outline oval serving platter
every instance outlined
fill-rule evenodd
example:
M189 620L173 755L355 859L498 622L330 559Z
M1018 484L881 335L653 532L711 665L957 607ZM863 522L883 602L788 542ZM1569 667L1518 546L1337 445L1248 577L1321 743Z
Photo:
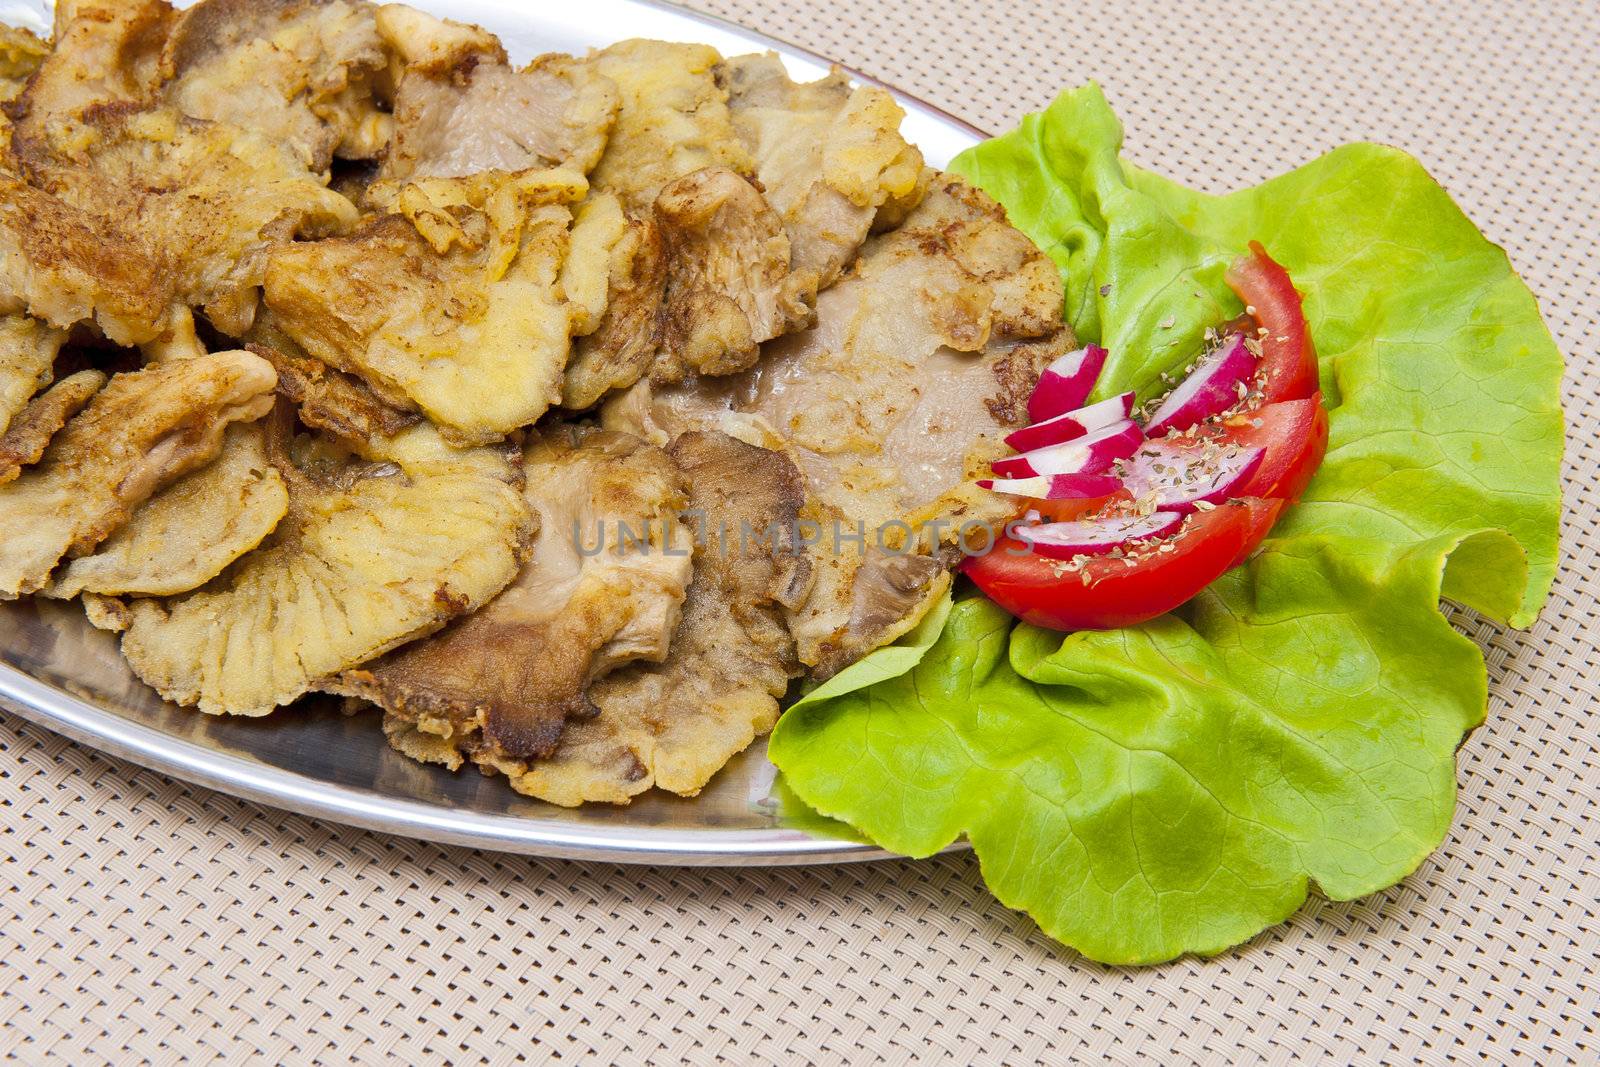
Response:
M848 829L785 799L761 740L722 770L701 795L687 800L652 792L626 808L595 804L572 811L517 795L503 781L421 765L389 750L373 716L344 716L333 701L297 705L267 719L215 718L165 703L134 677L117 651L115 636L90 627L77 604L43 601L0 603L0 708L92 747L180 779L295 813L420 839L561 858L683 865L832 863L882 858L890 854L849 837ZM641 0L589 0L579 5L528 5L515 0L406 0L420 9L485 26L498 34L518 63L548 51L580 52L631 36L710 44L726 55L769 49L779 54L797 81L825 75L829 61L753 31L673 6ZM983 136L972 126L887 86L907 111L903 132L938 167ZM12 0L0 3L0 19L49 35L48 5ZM878 83L851 70L856 80Z

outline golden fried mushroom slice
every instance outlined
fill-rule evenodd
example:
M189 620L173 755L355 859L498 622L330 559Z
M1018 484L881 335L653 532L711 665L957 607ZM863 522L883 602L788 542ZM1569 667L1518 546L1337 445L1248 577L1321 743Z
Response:
M919 201L924 192L922 155L898 133L904 113L885 89L874 87L852 88L847 77L838 70L815 82L800 85L790 80L779 57L769 53L736 57L720 65L717 78L727 87L734 128L752 156L768 201L781 217L793 245L792 268L797 274L812 273L819 289L832 285L854 257L882 211L901 217Z
M327 677L427 633L487 602L514 578L532 524L518 488L516 469L500 449L454 449L426 422L407 429L359 461L319 438L287 440L291 414L285 403L274 415L268 453L290 487L290 511L266 544L246 555L205 586L177 599L132 601L122 648L135 673L168 699L213 714L263 715L293 700Z
M578 331L564 379L562 404L574 410L591 407L610 392L630 386L648 374L660 351L662 310L669 268L664 233L655 213L656 196L668 183L707 167L726 167L744 176L754 167L733 131L725 91L718 86L713 72L721 56L711 47L633 39L591 54L585 64L612 82L619 90L619 108L604 154L591 177L595 188L583 210L614 219L615 240L608 246L608 288L604 314L589 331Z
M611 391L627 387L647 375L657 383L675 383L691 375L722 375L744 370L758 360L760 343L809 323L815 278L797 276L790 271L790 243L781 221L753 184L727 168L714 167L692 172L665 185L650 211L627 217L613 209L606 193L590 199L584 210L614 217L609 254L607 311L592 334L578 339L564 377L563 404L576 410L590 406Z
M0 102L8 102L18 97L50 51L49 44L27 29L0 24ZM0 126L8 125L8 120L0 116Z
M589 710L584 694L593 679L633 660L665 657L691 574L692 530L679 516L685 501L683 476L664 451L622 434L561 428L530 445L524 461L526 499L539 517L539 535L518 580L480 611L360 669L345 672L330 688L377 702L391 714L456 747L471 746L482 760L521 760L549 754L568 720Z
M236 336L249 327L269 243L350 226L358 216L354 204L324 186L288 145L225 123L205 122L155 104L162 54L177 13L166 3L143 0L68 0L57 6L56 46L9 111L16 123L8 161L33 188L3 177L0 252L21 251L20 265L6 253L0 289L54 326L92 319L119 345L154 341L167 329L166 316L177 305L201 305L218 328Z
M50 159L65 153L81 153L98 135L82 121L85 112L137 108L149 100L158 78L159 54L175 12L164 0L63 0L55 5L54 42L17 94L7 93L4 144L7 158L0 166L0 304L25 306L34 316L62 329L81 321L94 321L116 344L137 344L159 335L170 300L167 270L137 238L115 231L105 220L17 179L26 159ZM6 38L7 74L19 76L34 63L24 31Z
M257 419L272 406L275 375L269 364L248 352L234 351L153 366L116 376L54 437L40 463L0 489L0 600L39 590L62 557L86 554L127 521L135 508L167 484L216 456L229 423Z
M97 629L118 633L126 629L129 621L127 607L124 601L115 597L102 596L97 594L85 593L80 598L88 622Z
M613 194L598 193L587 196L574 210L570 235L571 249L562 269L560 282L569 306L574 337L592 334L602 325L609 309L620 258L626 254L622 248L629 237L630 223L617 198Z
M380 9L377 25L403 65L393 105L395 137L379 174L380 180L431 176L454 177L492 170L511 172L565 165L586 174L599 160L619 105L617 87L591 65L559 54L544 55L522 70L512 69L497 41L480 39L468 28L395 5Z
M391 54L392 81L399 82L408 68L423 68L442 73L458 70L473 62L506 63L507 55L497 36L480 26L437 17L404 4L391 3L380 6L376 14L376 25L381 38Z
M421 763L437 763L452 771L458 770L467 760L462 747L463 741L447 724L430 720L426 730L417 721L385 711L382 716L381 728L391 748L405 756ZM366 706L355 700L355 707ZM116 619L112 617L108 620L114 625Z
M779 218L752 183L727 168L706 168L673 181L663 189L654 204L666 251L666 280L658 352L650 373L655 382L677 382L689 374L722 375L749 368L759 356L759 344L809 322L810 311L803 294L815 287L790 275L790 243Z
M131 345L155 339L165 330L172 288L166 269L143 245L110 228L105 222L13 177L0 173L0 307L25 309L30 316L62 330L80 322L91 322L116 344ZM30 342L25 335L28 329L7 321L7 346Z
M128 523L103 542L93 554L70 561L43 591L49 596L67 598L86 592L105 595L168 596L186 592L207 582L267 537L287 512L288 492L281 474L268 460L261 423L231 425L217 459L161 490L137 509Z
M204 340L200 337L192 309L182 304L173 304L167 314L162 332L152 340L141 343L138 347L141 356L146 363L193 358L207 353L208 349Z
M8 103L19 96L50 50L50 45L26 29L0 24L0 103ZM12 127L10 117L0 109L0 156L9 150Z
M56 432L84 407L93 396L105 384L106 376L98 370L84 370L67 377L27 403L0 437L0 486L18 478L22 469L39 461Z
M818 297L816 328L766 344L760 365L745 374L651 391L644 383L608 404L604 424L661 441L693 428L717 428L792 455L807 480L806 517L826 531L815 551L816 581L810 597L789 615L802 661L824 677L913 626L946 586L962 523L1003 523L1013 514L1009 504L971 483L1003 448L1000 438L1025 420L1024 401L1042 367L1074 344L1061 318L1062 294L1056 269L987 196L954 177L941 177L900 229L868 241L853 273ZM833 537L836 528L848 537L864 529L866 545Z
M618 87L621 105L604 152L591 177L596 189L617 194L626 208L635 211L648 209L665 184L705 167L724 167L746 176L753 175L753 162L735 133L727 104L728 96L713 74L722 57L710 46L634 39L621 42L592 54L586 62Z
M573 316L559 285L559 273L569 253L570 204L586 190L581 174L560 170L486 180L434 179L407 185L398 197L401 214L381 216L347 237L280 246L270 255L264 296L278 326L313 356L334 367L362 376L391 407L423 411L460 444L485 443L533 422L559 398Z
M591 177L598 195L616 196L626 223L611 246L609 308L595 331L577 342L563 389L563 404L582 409L646 376L669 384L692 374L723 375L750 367L759 356L759 343L809 323L817 276L792 273L790 238L753 179L753 162L735 133L725 89L714 76L720 57L710 47L634 40L592 54L587 62L618 84L623 102L604 155Z
M606 247L604 314L576 338L564 373L562 405L574 410L589 408L613 390L626 388L647 374L656 357L667 265L661 230L652 211L628 217L613 194L594 194L580 208L578 226L588 217L607 227L604 235L616 238Z
M246 345L247 349L272 363L278 375L278 392L296 405L299 420L308 427L324 431L355 448L361 448L377 438L388 438L420 420L420 414L398 410L383 402L361 378L330 367L309 355L272 323L270 311L260 315L248 336L256 339Z
M0 315L0 434L5 433L12 420L38 391L49 385L53 378L53 363L66 337L65 332L51 327L25 314Z
M552 756L521 766L499 764L517 791L567 806L593 801L624 803L653 785L684 795L695 795L727 761L774 725L789 679L799 671L780 604L796 597L805 585L805 553L795 538L795 523L805 490L798 471L785 456L717 434L688 433L671 444L668 451L688 477L692 507L703 513L703 538L682 615L664 663L638 664L610 673L590 687L589 696L598 711L592 719L570 724Z
M91 109L109 110L117 106L138 105L150 101L160 78L160 56L176 12L165 0L59 0L54 6L54 44L23 92L7 110L15 125L14 137L19 146L36 155L76 151L93 133L82 125L83 114Z
M7 100L15 98L51 50L50 44L26 28L0 24L0 93Z
M388 143L391 121L375 97L375 83L387 78L388 58L378 35L373 5L347 0L206 0L181 12L165 45L162 59L163 97L185 115L221 121L258 132L274 142L291 146L310 169L325 172L333 157L367 159L376 157Z
M140 111L114 111L92 115L85 121L94 138L75 155L27 155L21 160L27 179L142 246L163 268L143 282L150 290L165 281L173 303L201 306L214 325L234 337L244 333L252 321L270 246L297 236L316 236L350 227L359 216L353 203L324 186L289 146L232 125L188 118L167 107Z

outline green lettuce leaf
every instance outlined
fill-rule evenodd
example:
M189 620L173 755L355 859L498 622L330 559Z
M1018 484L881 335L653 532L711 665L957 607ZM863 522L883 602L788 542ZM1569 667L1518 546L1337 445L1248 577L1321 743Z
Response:
M1480 651L1437 611L1442 594L1517 626L1535 618L1556 568L1561 446L1560 355L1512 268L1410 156L1378 145L1349 145L1263 185L1218 198L1191 192L1121 161L1121 130L1096 86L1085 87L958 159L955 166L997 198L1062 269L1073 326L1113 351L1100 391L1151 390L1198 351L1204 330L1240 311L1221 274L1251 238L1287 267L1305 296L1331 422L1329 455L1302 502L1285 515L1260 553L1178 613L1123 631L1063 635L1017 624L979 596L955 603L941 632L937 619L837 676L783 716L768 751L803 800L894 851L924 856L967 834L997 898L1029 912L1047 932L1099 961L1147 962L1226 949L1291 914L1313 884L1334 900L1362 896L1404 878L1445 836L1454 804L1454 749L1486 712L1486 676Z

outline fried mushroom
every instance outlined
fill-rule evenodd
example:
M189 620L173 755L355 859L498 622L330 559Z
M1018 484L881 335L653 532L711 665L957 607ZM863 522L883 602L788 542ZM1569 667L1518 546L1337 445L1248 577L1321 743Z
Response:
M608 313L594 332L577 341L563 388L563 404L583 409L647 376L659 383L674 383L693 375L721 375L743 370L755 362L762 342L808 325L819 276L815 271L795 272L790 236L754 178L754 162L735 131L727 90L716 77L720 56L710 47L627 40L591 55L587 62L613 80L621 90L621 107L604 155L591 177L597 194L615 196L627 225L611 248Z
M725 90L717 84L714 71L722 57L710 46L634 39L620 42L590 55L586 63L617 86L621 105L604 152L590 179L596 189L617 194L626 208L635 211L649 209L664 186L677 179L708 167L723 167L748 178L754 171L753 162L734 131Z
M658 383L678 382L690 374L723 375L749 368L759 356L759 344L808 323L811 311L802 294L815 285L790 273L790 242L779 218L752 183L727 168L706 168L669 183L655 200L655 217L662 232L666 263L661 330L650 376Z
M413 426L358 457L320 437L290 438L292 412L285 401L275 414L268 440L269 455L290 489L289 511L267 543L242 557L205 586L177 598L132 600L121 650L138 676L168 699L213 714L264 715L315 687L322 680L430 632L487 602L515 577L533 523L519 490L516 468L499 449L454 449L427 423Z
M406 185L398 199L399 213L380 216L348 236L281 246L272 252L265 279L265 298L278 327L319 361L362 377L387 404L402 410L423 411L460 444L487 443L532 422L558 400L575 317L560 285L561 269L574 250L569 235L570 207L587 189L581 176L570 170L468 179L430 179Z
M975 488L988 460L1002 454L1001 437L1021 421L1020 405L1043 366L1075 344L1061 317L1062 293L1054 264L1008 223L1000 206L958 178L943 175L900 228L868 241L853 272L818 298L816 328L767 343L755 369L727 378L701 378L663 389L642 383L606 404L603 423L659 442L696 428L718 429L791 455L807 480L806 518L827 533L814 553L817 574L811 596L788 612L802 661L823 678L912 627L948 586L963 523L1001 525L1015 513L1005 499ZM864 543L833 535L864 535Z
M157 266L139 284L162 297L160 303L201 307L214 325L231 336L243 335L253 319L270 247L298 236L315 237L349 228L359 218L355 205L323 184L290 146L233 125L189 118L170 108L108 111L85 119L91 138L73 154L28 153L19 161L28 182L97 221L124 243L135 244Z
M50 384L53 379L54 362L66 338L66 334L24 314L0 315L0 434L4 434L12 421L35 394Z
M97 370L89 369L68 376L28 402L0 436L0 486L18 477L24 468L38 462L53 437L73 416L79 412L105 383L107 377Z
M40 463L0 489L0 600L41 589L62 557L86 554L125 523L139 505L170 482L212 459L221 448L223 433L230 423L257 419L271 407L275 376L269 364L248 352L236 351L162 364L115 376L52 440Z
M628 662L666 657L691 573L692 532L679 516L685 501L683 475L664 452L626 435L594 430L558 429L531 444L524 458L525 498L538 516L540 533L517 580L482 610L362 668L346 672L329 688L371 700L424 733L473 750L474 758L489 763L549 755L569 720L593 711L584 696L592 681Z
M904 112L885 89L870 86L852 87L847 77L837 69L815 83L797 84L789 78L781 60L773 53L737 56L718 66L717 78L728 90L733 127L755 162L756 174L773 209L780 215L793 247L791 268L796 274L812 276L816 290L832 285L852 260L878 219L900 218L919 202L926 188L922 154L898 133Z
M161 54L177 12L164 0L59 0L54 6L53 44L20 94L5 109L14 126L13 143L18 149L39 157L75 153L94 137L93 130L84 124L87 116L143 106L152 100L161 77Z
M288 511L288 492L281 473L268 461L262 425L255 423L230 426L217 458L158 492L135 511L128 523L105 540L93 554L75 559L62 569L43 592L51 597L68 598L84 593L112 596L171 596L197 588L223 571L229 564L262 543Z
M666 659L659 663L638 663L602 677L588 691L597 713L591 719L570 724L550 758L519 765L496 762L517 791L569 807L592 801L624 803L653 786L686 796L694 796L727 761L776 724L780 698L799 669L781 605L801 594L808 577L808 562L795 525L805 490L799 471L785 456L715 433L687 433L667 448L690 485L690 502L700 526L693 578ZM420 738L401 741L415 747Z
M161 61L163 99L187 116L223 122L254 131L276 143L292 146L303 163L313 171L326 172L333 157L370 160L388 145L392 119L379 105L379 83L387 79L388 58L378 35L374 5L347 0L205 0L180 12L164 45Z
M511 67L497 41L478 30L393 4L379 10L378 27L402 65L394 105L395 137L379 175L380 180L403 180L415 177L456 177L494 170L510 173L567 166L587 175L600 158L619 106L617 87L594 66L560 54L541 56L520 71Z
M0 307L22 312L60 331L81 323L90 324L115 343L129 345L156 340L167 330L174 290L166 263L137 239L120 232L105 221L16 178L0 172ZM5 343L11 351L16 345L41 343L42 338L28 336L33 327L12 323L8 315Z
M399 410L385 403L361 378L333 368L309 355L273 322L270 311L260 315L251 330L246 348L270 362L278 373L278 392L295 404L299 420L308 427L326 432L356 450L373 443L375 438L388 438L421 420L418 413Z

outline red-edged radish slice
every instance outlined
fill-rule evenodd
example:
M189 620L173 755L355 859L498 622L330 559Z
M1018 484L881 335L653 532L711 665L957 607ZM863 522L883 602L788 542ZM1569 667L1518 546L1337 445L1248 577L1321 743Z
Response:
M1204 442L1155 440L1146 442L1124 465L1124 485L1137 501L1153 505L1156 509L1187 513L1205 504L1216 504L1231 497L1254 475L1266 454L1263 448Z
M1135 394L1131 391L1028 426L1012 433L1003 440L1020 453L1073 440L1128 418L1134 406Z
M1122 485L1118 478L1107 475L1062 474L1014 479L981 479L976 483L982 488L1006 495L1049 500L1097 498L1116 492Z
M1131 455L1145 439L1143 430L1133 421L1125 419L1080 438L993 462L991 466L995 473L1005 477L1025 477L1039 475L1078 474L1099 474L1109 469L1112 464Z
M1203 358L1195 369L1169 393L1145 424L1148 436L1156 437L1171 431L1180 431L1233 407L1241 398L1240 386L1255 374L1259 363L1247 346L1243 334L1234 333L1227 336L1220 347Z
M1015 531L1016 538L1029 546L1039 555L1060 560L1083 555L1101 555L1139 540L1166 536L1176 531L1184 521L1184 516L1175 512L1159 511L1147 516L1120 516L1019 527Z
M1108 354L1106 349L1092 344L1057 358L1042 372L1028 401L1028 413L1031 421L1039 422L1082 407L1100 374Z

